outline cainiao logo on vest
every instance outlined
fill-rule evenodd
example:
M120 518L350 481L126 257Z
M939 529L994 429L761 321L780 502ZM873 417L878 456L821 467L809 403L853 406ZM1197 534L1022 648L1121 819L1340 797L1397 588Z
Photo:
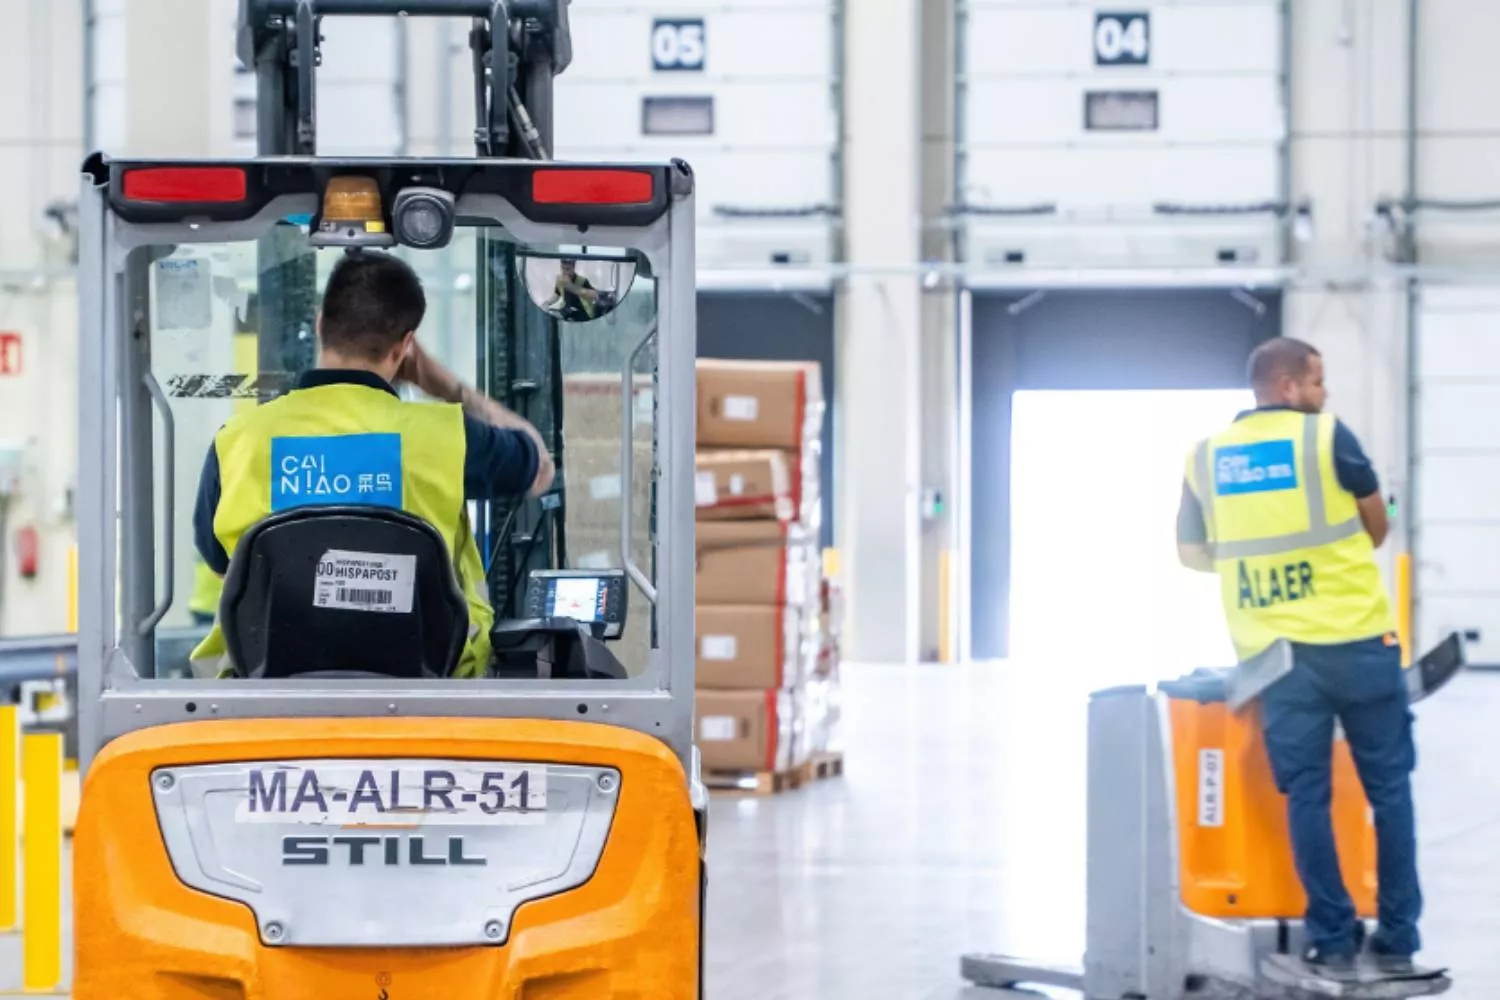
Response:
M401 437L393 432L321 437L276 437L272 439L271 508L279 511L312 504L344 504L382 506L400 508L402 504Z
M1243 445L1225 446L1214 450L1215 492L1221 495L1292 489L1297 487L1294 446L1290 439Z

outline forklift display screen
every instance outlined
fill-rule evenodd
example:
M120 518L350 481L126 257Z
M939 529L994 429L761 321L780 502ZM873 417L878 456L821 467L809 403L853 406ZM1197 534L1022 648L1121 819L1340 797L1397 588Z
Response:
M602 625L602 638L615 638L624 630L626 610L626 579L623 571L566 570L562 571L537 571L530 579L526 599L527 615L536 618L570 618L583 624Z

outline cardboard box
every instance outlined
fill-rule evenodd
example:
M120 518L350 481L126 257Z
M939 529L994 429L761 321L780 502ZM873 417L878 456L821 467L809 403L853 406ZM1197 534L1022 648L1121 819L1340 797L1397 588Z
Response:
M611 531L618 535L623 495L619 441L574 441L569 438L563 451L563 475L566 486L567 524L570 530ZM652 450L651 441L637 441L634 445L632 487L633 521L642 532L649 523L651 500Z
M820 367L816 362L754 362L699 359L697 367L697 440L700 446L719 447L799 449L820 438L824 411Z
M696 694L695 734L703 769L710 771L775 772L788 770L798 763L795 752L798 700L793 692L782 690L746 690L730 691L702 690Z
M784 454L776 450L734 451L700 451L696 455L695 497L697 518L701 520L722 520L771 519L790 522L794 514L789 473Z
M697 684L700 689L791 688L800 684L811 664L806 653L810 641L815 649L819 638L808 630L806 617L799 608L783 606L701 605L696 609L697 665Z
M699 605L733 604L811 608L815 606L820 565L813 538L801 525L764 521L707 521L696 524L696 547L697 557L696 598Z
M617 372L602 373L581 373L565 375L563 379L564 418L563 425L570 444L576 441L618 442L623 418L621 406L621 374ZM636 438L651 439L654 416L654 393L652 376L643 374L635 376L633 390L633 431Z

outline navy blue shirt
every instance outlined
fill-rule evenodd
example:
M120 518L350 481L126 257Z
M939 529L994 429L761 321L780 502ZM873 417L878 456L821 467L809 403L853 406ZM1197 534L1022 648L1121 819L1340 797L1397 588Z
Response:
M525 493L534 483L539 468L539 455L534 440L522 431L497 427L464 414L463 423L465 434L464 495L467 500L499 499ZM204 562L221 576L227 572L229 557L214 533L213 522L221 492L220 468L215 446L208 449L201 475L194 515L195 545ZM395 389L379 375L367 371L319 369L303 373L293 391L336 384L364 385L397 395Z
M1354 433L1341 421L1336 420L1333 439L1334 462L1338 483L1357 499L1363 499L1379 492L1380 487L1377 475ZM1203 544L1208 540L1200 501L1184 479L1177 529L1178 542L1182 544ZM1289 409L1280 405L1263 407L1238 414L1237 421L1255 412Z

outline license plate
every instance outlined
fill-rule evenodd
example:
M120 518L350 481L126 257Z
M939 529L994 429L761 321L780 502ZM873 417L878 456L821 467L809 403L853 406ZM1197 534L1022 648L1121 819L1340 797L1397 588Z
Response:
M453 826L536 824L545 822L547 803L547 767L504 763L396 765L369 763L317 762L307 764L261 765L247 770L243 799L234 812L238 822L396 828L429 825Z

